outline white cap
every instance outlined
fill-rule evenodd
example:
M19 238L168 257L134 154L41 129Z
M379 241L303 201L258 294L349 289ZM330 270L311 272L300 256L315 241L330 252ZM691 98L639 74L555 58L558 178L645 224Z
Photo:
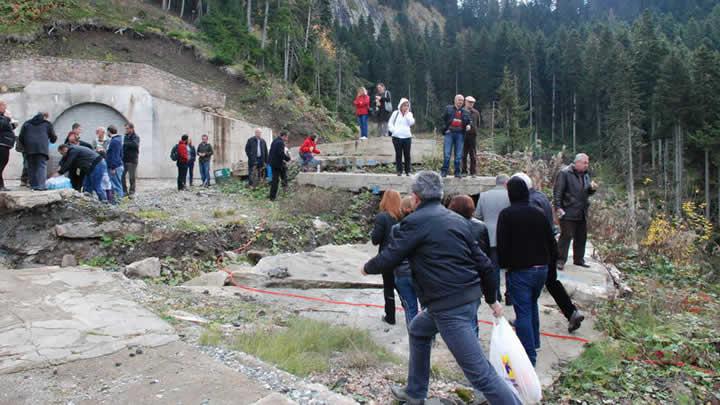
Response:
M473 103L476 101L474 97L470 96L468 96L464 99L467 101Z

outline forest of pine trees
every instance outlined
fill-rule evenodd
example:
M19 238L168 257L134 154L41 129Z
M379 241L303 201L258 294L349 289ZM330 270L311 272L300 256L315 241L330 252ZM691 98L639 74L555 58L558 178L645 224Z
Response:
M351 101L357 86L385 82L395 98L409 97L418 122L416 130L432 131L438 124L440 111L458 93L474 96L485 117L494 108L496 151L507 152L534 147L555 150L564 145L568 151L587 151L596 159L610 162L632 196L635 183L653 181L661 192L660 207L679 214L683 200L691 199L706 203L706 215L720 219L720 5L714 0L443 0L376 0L378 4L400 11L391 26L384 22L376 32L374 22L362 17L355 26L340 26L332 17L333 0L162 0L166 7L196 21L215 49L217 64L247 64L295 84L350 125L354 120ZM403 11L413 1L435 8L445 17L444 29L438 24L420 31Z

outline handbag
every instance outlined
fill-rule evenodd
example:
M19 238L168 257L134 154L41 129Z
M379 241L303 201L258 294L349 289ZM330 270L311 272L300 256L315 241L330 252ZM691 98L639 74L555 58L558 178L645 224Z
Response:
M393 121L393 127L395 126L397 119L397 118L399 111L397 111L393 113L394 118ZM388 129L388 136L392 136L392 131L389 131ZM392 120L392 117L391 118Z

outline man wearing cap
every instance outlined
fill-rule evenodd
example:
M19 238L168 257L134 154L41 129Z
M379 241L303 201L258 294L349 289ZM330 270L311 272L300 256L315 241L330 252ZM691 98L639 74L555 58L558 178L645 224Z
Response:
M462 161L462 174L468 174L467 159L469 155L470 159L470 170L469 174L474 178L476 175L476 167L477 163L476 154L476 139L481 123L481 115L479 111L474 108L475 102L476 100L471 96L465 97L465 109L471 114L471 121L468 129L465 133L464 138Z

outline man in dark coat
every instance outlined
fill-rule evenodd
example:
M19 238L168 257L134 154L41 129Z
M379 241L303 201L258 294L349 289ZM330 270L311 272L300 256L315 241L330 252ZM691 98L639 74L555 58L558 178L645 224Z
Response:
M558 262L557 266L558 270L563 270L567 258L570 241L573 240L573 264L583 267L589 267L585 262L584 258L587 235L587 212L590 204L589 197L596 192L597 186L588 173L589 158L584 152L575 156L574 163L564 168L558 173L553 190L553 202L556 214L559 220L561 231L558 244L559 248Z
M465 133L462 157L462 170L463 174L469 174L474 177L476 175L477 157L477 137L479 133L481 122L481 113L474 107L476 100L471 95L465 98L465 108L470 114L471 118L470 129ZM469 158L470 162L469 173L468 171L468 156Z
M100 201L107 201L107 196L103 188L102 183L103 178L107 173L107 166L105 160L100 154L89 148L78 145L73 145L62 144L57 148L62 157L60 161L60 167L57 173L60 175L73 171L79 171L85 173L85 178L84 187L87 192L95 192Z
M208 141L209 139L207 134L203 134L201 138L201 142L197 148L197 152L199 159L200 171L203 187L210 187L210 164L213 153L213 147Z
M268 158L272 171L272 179L269 199L275 201L277 195L279 182L282 180L284 187L287 183L287 168L285 162L290 161L290 157L286 150L286 143L288 140L288 134L284 131L272 142Z
M494 266L482 251L473 236L469 221L442 206L443 187L441 178L436 173L426 171L418 173L412 186L413 196L419 204L415 212L404 218L388 247L364 265L362 274L377 274L394 269L408 257L414 283L421 303L425 309L416 316L409 325L410 355L406 388L392 387L391 391L397 400L413 405L423 403L428 391L431 350L435 335L440 334L474 388L482 392L490 403L507 404L521 404L508 385L502 381L485 357L475 332L478 306L482 295L492 308L496 317L502 316L502 307L495 297Z
M49 114L46 112L40 112L31 119L25 122L21 129L18 141L26 157L28 164L28 174L30 186L33 190L46 190L47 170L47 162L49 158L49 144L57 142L57 136L52 125L48 120Z
M249 138L245 147L245 152L248 159L248 181L250 186L253 186L257 185L259 181L265 177L265 168L268 161L268 150L266 142L262 137L262 130L259 128L255 128L254 137Z
M129 123L125 125L126 133L123 140L123 164L124 170L122 176L123 190L124 194L131 198L135 194L137 169L139 158L139 151L140 137L135 133L134 124Z
M0 191L8 191L5 187L3 176L3 172L9 161L10 151L15 145L16 137L14 131L16 124L13 122L7 109L7 105L4 101L0 100Z

